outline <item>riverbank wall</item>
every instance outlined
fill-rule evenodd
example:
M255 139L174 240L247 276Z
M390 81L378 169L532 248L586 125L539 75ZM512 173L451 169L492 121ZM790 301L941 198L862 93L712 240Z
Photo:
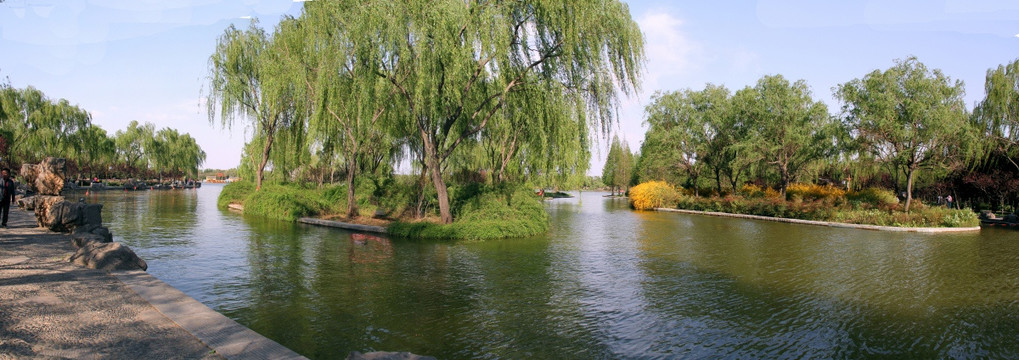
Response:
M844 228L884 231L901 232L930 233L954 233L980 231L980 227L959 227L955 228L941 227L936 228L930 227L899 227L844 223L782 218L754 215L737 214L718 212L713 212L666 208L654 208L655 211L670 212L688 214L749 219L798 224Z

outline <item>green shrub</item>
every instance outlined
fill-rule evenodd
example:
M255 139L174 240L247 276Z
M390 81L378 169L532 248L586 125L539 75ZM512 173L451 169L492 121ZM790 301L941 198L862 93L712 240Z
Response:
M890 207L899 203L898 199L894 193L890 190L872 187L856 191L850 192L846 194L847 200L857 206L865 204L873 207L882 208Z
M248 181L236 181L228 184L224 186L217 200L217 206L220 208L226 208L229 204L234 203L244 204L246 200L255 190L255 184Z
M320 191L303 187L298 185L264 185L261 191L256 191L248 197L244 204L244 213L287 221L295 221L299 218L320 214L331 208L329 203L325 201Z

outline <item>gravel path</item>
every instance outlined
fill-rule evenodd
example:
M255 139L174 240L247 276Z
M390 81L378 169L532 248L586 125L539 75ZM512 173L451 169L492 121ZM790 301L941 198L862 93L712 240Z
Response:
M33 214L19 209L11 209L10 228L0 229L0 359L22 359L26 358L59 359L218 359L223 358L200 340L168 318L121 281L104 271L85 269L67 262L67 257L75 251L67 236L36 227Z

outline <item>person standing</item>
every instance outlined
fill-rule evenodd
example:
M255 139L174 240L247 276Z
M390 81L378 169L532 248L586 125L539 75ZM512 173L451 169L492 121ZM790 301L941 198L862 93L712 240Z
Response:
M10 169L6 168L0 170L0 227L5 228L7 227L10 206L14 201L16 188L14 182L10 176Z
M947 206L949 209L953 208L953 197L950 195L949 194L946 198Z

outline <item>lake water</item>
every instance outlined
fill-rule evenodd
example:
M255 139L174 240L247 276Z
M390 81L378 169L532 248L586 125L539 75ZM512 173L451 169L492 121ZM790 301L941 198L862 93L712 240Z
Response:
M88 201L105 203L103 215L116 240L126 243L150 264L148 272L227 316L310 358L345 358L350 351L405 351L447 359L555 358L560 359L637 358L1019 358L1019 231L988 229L977 233L936 235L880 232L679 214L629 211L626 202L586 191L576 198L550 201L551 229L545 236L463 244L352 237L352 232L245 216L215 207L221 185L208 184L197 190L90 193Z

